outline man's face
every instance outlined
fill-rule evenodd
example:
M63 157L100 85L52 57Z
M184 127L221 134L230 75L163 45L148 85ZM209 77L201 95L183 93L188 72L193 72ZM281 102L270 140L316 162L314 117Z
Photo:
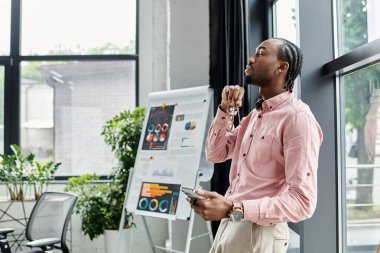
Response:
M278 40L274 39L270 39L261 43L257 49L256 48L256 53L249 58L247 64L245 71L245 80L247 84L255 84L259 86L263 86L274 78L276 70L280 67L280 62L278 58L278 54L279 46L282 42Z

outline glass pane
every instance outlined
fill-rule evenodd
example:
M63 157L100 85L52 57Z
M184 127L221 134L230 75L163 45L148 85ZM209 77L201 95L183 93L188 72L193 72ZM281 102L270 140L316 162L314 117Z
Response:
M378 64L342 77L341 80L344 97L343 104L344 108L344 129L345 153L344 157L345 171L345 177L342 184L344 188L345 198L343 203L345 210L345 226L343 230L346 232L346 252L374 252L379 241L380 229L380 64Z
M135 61L92 61L90 62L23 62L22 67L21 94L21 145L24 150L35 153L37 158L47 160L53 159L57 162L62 162L62 166L57 170L57 175L76 175L87 173L108 174L110 170L116 161L110 147L105 144L101 132L105 122L123 110L135 108Z
M380 0L338 0L339 5L338 14L339 19L338 28L341 34L338 38L340 39L339 44L340 44L339 53L341 55L346 53L362 45L372 41L380 37Z
M296 44L297 44L297 31L298 19L296 9L296 0L278 0L274 5L274 23L274 36L277 37L284 38Z
M0 66L0 153L4 153L4 84L5 70L4 66Z
M10 17L11 11L10 4L10 0L0 0L0 56L3 55L9 55L10 53Z
M22 2L22 37L21 50L23 55L51 55L62 54L66 55L77 54L117 54L124 53L126 54L135 53L136 15L136 4L135 0L28 0Z

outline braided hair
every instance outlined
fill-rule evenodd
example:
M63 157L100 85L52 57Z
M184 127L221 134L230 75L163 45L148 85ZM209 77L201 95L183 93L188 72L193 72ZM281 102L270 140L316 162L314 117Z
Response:
M289 68L286 79L286 84L285 82L284 89L287 91L292 92L293 90L294 82L296 78L301 72L303 56L301 51L299 47L293 43L285 39L281 38L274 38L276 39L282 42L282 43L279 47L279 53L278 57L280 60L288 62L289 66Z

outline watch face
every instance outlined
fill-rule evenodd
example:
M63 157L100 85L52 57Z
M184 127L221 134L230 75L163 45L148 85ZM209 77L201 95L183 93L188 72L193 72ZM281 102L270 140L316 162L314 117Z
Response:
M234 210L236 211L231 212L230 216L232 221L240 221L243 217L243 212L239 210Z

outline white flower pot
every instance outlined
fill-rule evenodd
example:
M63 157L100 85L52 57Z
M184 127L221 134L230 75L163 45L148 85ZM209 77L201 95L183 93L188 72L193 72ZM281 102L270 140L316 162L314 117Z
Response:
M117 251L118 247L119 230L105 230L104 236L105 252L106 253L119 253L115 251ZM132 241L132 229L124 229L122 232L122 238L120 242L120 247L119 252L122 253L126 253L131 252L130 248Z

